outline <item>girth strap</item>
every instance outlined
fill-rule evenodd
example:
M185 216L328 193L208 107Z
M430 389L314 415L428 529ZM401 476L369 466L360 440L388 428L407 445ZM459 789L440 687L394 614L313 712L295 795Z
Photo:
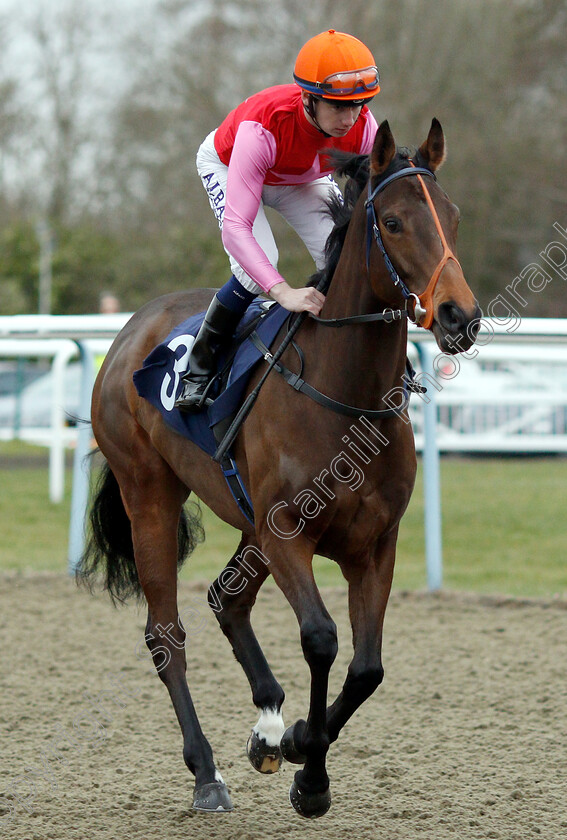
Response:
M252 504L235 461L231 455L227 452L219 463L231 493L237 504L240 510L249 522L254 526L254 512Z

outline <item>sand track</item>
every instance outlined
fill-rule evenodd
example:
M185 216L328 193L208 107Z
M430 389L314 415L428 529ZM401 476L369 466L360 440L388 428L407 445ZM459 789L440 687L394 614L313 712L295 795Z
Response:
M258 840L271 837L373 840L402 840L567 838L567 605L450 595L393 595L388 609L384 643L385 683L348 725L330 752L328 764L333 801L329 814L314 822L303 821L288 805L287 793L295 768L286 764L277 776L264 777L253 771L245 756L245 742L256 717L247 682L205 604L205 587L185 584L180 587L180 611L194 605L196 618L188 644L189 682L201 721L236 806L230 815L202 815L190 811L192 780L182 761L180 733L164 687L151 671L143 642L145 611L135 606L114 610L105 596L88 596L63 576L4 576L0 580L2 671L0 675L0 837L22 840L130 840ZM265 587L254 612L257 633L287 695L284 708L286 723L306 714L309 675L301 655L296 620L277 589ZM351 653L345 593L335 588L323 594L340 632L340 651L330 679L333 696L340 689Z

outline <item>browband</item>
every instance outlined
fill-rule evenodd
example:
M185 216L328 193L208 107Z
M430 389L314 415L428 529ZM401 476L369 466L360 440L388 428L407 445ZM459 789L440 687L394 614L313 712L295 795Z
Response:
M435 174L428 169L422 167L408 166L394 173L386 178L377 185L371 193L370 191L366 202L366 206L375 199L376 195L392 182L399 178L414 175L426 175L432 177L436 180ZM369 181L370 186L371 181Z

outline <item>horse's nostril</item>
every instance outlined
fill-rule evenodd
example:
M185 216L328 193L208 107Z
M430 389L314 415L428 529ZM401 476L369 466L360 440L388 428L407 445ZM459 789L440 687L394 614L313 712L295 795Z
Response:
M467 331L472 339L475 340L477 336L480 329L481 322L480 318L476 318L470 322L469 326Z
M466 323L466 319L463 310L455 304L446 302L441 304L439 308L438 317L439 322L443 328L449 332L454 333L462 329Z

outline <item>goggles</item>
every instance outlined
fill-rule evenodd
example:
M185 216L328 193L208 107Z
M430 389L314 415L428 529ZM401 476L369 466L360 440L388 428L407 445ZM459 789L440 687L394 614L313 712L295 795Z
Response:
M371 66L363 69L333 74L327 77L319 87L327 93L343 96L365 91L372 91L379 87L379 74L376 66Z
M329 75L323 82L311 82L294 76L297 83L309 92L326 96L351 96L356 93L379 92L379 73L376 66L371 66L366 68L350 71L341 72Z

